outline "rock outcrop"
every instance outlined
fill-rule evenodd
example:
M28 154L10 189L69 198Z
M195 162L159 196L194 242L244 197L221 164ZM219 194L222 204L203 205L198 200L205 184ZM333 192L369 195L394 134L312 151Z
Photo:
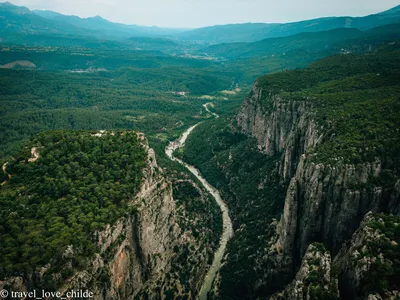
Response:
M400 257L399 251L400 235L400 217L396 217L384 215L378 215L371 213L367 213L358 230L353 235L350 241L345 244L336 256L333 263L338 273L339 282L342 297L348 299L363 299L363 295L368 295L368 299L400 299L400 294L398 280L399 270L395 269L396 260Z
M291 299L295 300L312 299L336 299L339 297L337 280L332 275L332 265L330 253L326 250L322 244L315 243L310 244L303 259L301 266L294 279L285 289L285 290L272 296L269 300L280 300Z

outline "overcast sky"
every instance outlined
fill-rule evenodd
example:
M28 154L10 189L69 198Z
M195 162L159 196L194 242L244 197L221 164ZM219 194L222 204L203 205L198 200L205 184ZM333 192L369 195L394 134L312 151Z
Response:
M111 21L129 24L169 27L194 28L220 24L255 22L288 22L327 16L362 16L382 11L400 4L400 0L275 0L8 0L16 5L24 5L31 9L44 9L56 11L65 14L69 14L87 17L99 15Z

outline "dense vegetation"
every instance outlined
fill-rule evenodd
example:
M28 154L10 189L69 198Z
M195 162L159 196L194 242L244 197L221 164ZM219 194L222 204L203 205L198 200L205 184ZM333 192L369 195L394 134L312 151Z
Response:
M158 51L127 49L104 49L100 46L96 47L92 47L89 45L78 46L70 45L65 45L58 47L2 45L0 48L1 53L0 60L0 64L5 64L13 61L22 60L27 60L33 62L39 70L85 70L90 68L99 69L113 70L124 67L141 68L151 68L170 67L172 66L184 68L201 68L210 66L213 62L202 59L195 59L188 57L181 57L168 55Z
M200 188L201 184L181 166L169 160L164 153L164 146L189 126L206 119L189 138L181 157L198 168L206 179L220 191L232 214L235 234L228 244L226 261L220 272L219 296L225 299L250 299L271 294L293 278L269 277L268 287L263 280L264 270L274 268L263 261L268 241L275 229L273 219L279 217L282 210L286 187L276 173L279 157L268 157L258 151L256 141L238 132L230 120L253 82L258 76L285 70L256 80L260 87L285 99L307 102L321 130L326 131L325 139L313 152L315 162L331 162L339 157L354 165L381 157L384 162L380 186L391 185L399 174L400 157L399 116L400 73L399 26L395 24L366 31L362 30L399 21L399 7L384 13L363 18L328 18L289 24L240 24L205 28L177 35L174 40L156 37L169 31L157 28L142 28L111 23L101 18L80 19L47 12L34 12L7 4L0 4L2 44L0 50L0 161L6 172L1 172L0 203L0 280L7 276L21 275L27 278L49 261L53 262L49 274L61 272L60 282L71 275L71 269L62 269L63 255L68 245L73 245L76 255L72 261L72 268L83 270L88 258L96 251L93 233L136 209L128 205L141 181L141 171L146 156L131 129L144 132L155 149L158 161L172 182L179 227L196 242L176 246L172 258L173 272L168 279L167 297L177 293L177 281L183 286L184 296L189 298L202 259L211 262L222 228L219 209L211 197ZM392 270L385 264L378 264L364 284L374 290L397 287L398 270ZM385 220L387 226L370 225L398 241L398 236L393 219ZM310 274L308 281L316 297L328 297L318 288L317 279L323 274ZM52 131L33 136L40 132L59 129L92 130L92 134L102 129L116 133L97 137L81 131ZM201 105L213 101L220 119L211 121ZM398 263L394 248L385 243L371 245L373 251L384 245L387 257ZM57 283L50 275L45 275L43 286L53 289ZM254 42L206 47L208 42ZM34 146L41 157L36 161L28 161ZM266 92L262 104L264 110L271 109ZM316 60L336 53L347 53L310 64ZM132 30L142 37L131 37ZM342 28L350 23L353 29Z
M142 178L142 171L147 156L140 143L135 132L123 132L105 133L101 138L87 132L55 131L40 134L31 140L6 166L6 172L12 176L0 189L0 229L2 241L0 251L0 277L20 275L29 278L30 274L51 261L53 269L48 273L61 272L62 276L69 277L60 268L63 262L63 254L68 245L73 245L76 254L73 259L73 268L83 269L87 260L96 250L94 231L103 229L106 224L111 224L125 214L134 212L135 208L130 206L129 202L136 194ZM36 161L30 160L32 147L36 147L39 157ZM52 275L47 275L44 284L49 287L53 287Z
M90 45L78 47L50 47L3 45L1 49L0 64L6 65L16 61L27 61L36 65L36 70L18 70L0 69L0 137L3 141L0 150L0 158L10 154L21 146L24 140L41 131L49 129L105 129L122 128L140 130L149 135L156 136L163 142L180 132L185 126L195 123L200 106L211 99L215 101L228 98L238 106L243 96L258 75L299 67L306 67L309 63L340 50L334 48L327 50L323 47L326 37L318 33L307 33L306 39L315 40L321 45L312 51L296 48L297 43L286 45L288 52L256 57L228 61L208 60L188 56L170 55L160 51L134 50L121 47L117 49ZM287 72L268 79L268 88L276 84L279 88L291 92L314 87L320 81L339 79L342 73L355 76L365 71L350 60L354 56L349 56L348 69L341 70L332 68L333 71L322 69L315 65L304 71ZM362 52L376 47L376 40L371 41L367 39L362 41L363 47L355 46L355 51ZM347 49L352 49L357 40L350 43L347 36L338 34L337 40L343 39ZM371 65L367 60L364 65L369 65L371 75L380 67L378 61ZM382 29L370 30L372 37L379 39L382 35ZM398 26L392 25L388 31L389 36L398 34ZM385 65L391 58L397 64L397 58L393 55L386 57ZM186 97L178 97L177 92L186 92ZM142 38L141 43L149 43L153 41ZM225 103L221 102L217 107L225 108ZM231 95L221 94L226 89ZM235 91L236 87L241 88L240 94ZM397 75L391 71L391 79ZM389 77L383 74L382 80ZM352 81L365 79L355 78ZM371 56L371 62L376 58ZM372 93L369 98L374 99Z
M358 248L360 255L357 259L361 260L364 258L375 258L374 264L370 268L368 273L363 278L361 283L362 289L362 295L357 296L365 296L376 291L382 294L389 290L399 290L400 286L398 279L400 276L400 270L399 266L400 262L400 253L398 250L398 246L400 242L400 229L399 225L400 220L400 216L393 216L382 214L378 214L374 216L374 220L370 221L367 226L373 229L377 234L378 238L374 237L366 241L366 243Z
M279 24L279 23L272 24L258 23L232 24L206 27L184 32L178 35L184 39L215 43L254 42L269 38L282 37L289 36L304 32L313 32L326 31L338 28L354 28L363 30L383 25L395 23L399 23L399 6L382 13L368 16L355 18L349 17L322 18L290 23Z
M282 99L288 100L305 101L315 110L315 118L327 133L323 142L314 150L315 154L313 159L319 162L335 159L342 157L348 162L356 164L366 161L373 161L377 156L395 166L399 164L400 142L400 135L398 129L400 118L398 112L400 108L399 96L400 90L398 79L400 75L400 65L398 43L369 55L342 55L330 57L314 63L307 69L284 72L260 78L257 84L266 91L281 95ZM265 94L263 105L265 109L269 109L270 102Z
M18 149L23 140L41 131L51 129L133 129L145 132L147 136L158 136L163 141L197 121L201 105L209 101L218 102L219 115L225 114L227 105L233 108L238 107L253 81L259 75L297 66L303 67L325 54L311 55L304 53L294 53L290 55L251 59L226 63L208 62L203 60L182 58L172 58L164 55L156 56L141 52L137 57L135 52L91 50L70 48L10 47L3 47L0 65L23 59L30 59L40 70L20 70L0 69L0 123L2 144L0 150L0 157L7 155ZM228 91L232 94L225 94L220 91L236 89L237 84L242 92ZM108 71L101 70L106 60L110 65ZM187 92L185 97L173 94L177 92ZM78 73L64 72L78 69L83 69Z
M314 54L297 52L281 55L226 62L214 63L194 59L172 58L164 55L158 56L142 53L135 57L136 53L117 51L112 53L100 50L49 48L31 48L11 47L5 48L0 63L28 58L39 68L50 69L54 71L10 70L0 70L0 133L2 143L0 150L0 158L10 154L21 146L24 140L41 131L51 129L105 129L122 128L140 130L150 135L159 137L162 142L178 133L187 126L196 122L201 105L211 100L219 102L219 113L225 113L226 104L238 107L249 86L258 75L295 67L304 67L317 58L324 56L324 52ZM242 92L230 95L220 94L222 90L235 89L238 84ZM77 69L84 69L86 73L71 73L62 71ZM99 71L106 61L111 69L107 71ZM186 92L186 97L179 97L175 92ZM219 101L228 97L229 101ZM279 78L278 83L286 81ZM307 76L307 82L312 80ZM293 78L287 78L288 83ZM124 67L130 65L138 67Z
M151 69L140 71L136 69L121 69L114 72L87 73L81 74L61 72L41 72L22 70L0 70L0 137L2 141L0 149L0 158L10 154L18 149L26 139L40 131L52 129L133 129L145 132L147 136L156 136L163 142L199 119L202 104L210 100L199 98L202 92L206 93L224 89L229 86L230 81L221 76L208 74L199 70ZM173 94L182 91L190 92L186 97ZM240 99L232 97L236 103L240 104Z
M400 31L400 24L392 24L375 28L367 31L347 28L340 28L328 31L301 33L291 36L267 39L251 43L242 43L220 44L214 45L200 50L214 56L230 59L238 59L276 55L282 54L289 55L294 51L299 51L310 54L314 54L322 52L329 54L348 51L351 52L359 52L366 46L383 43L398 38Z
M180 283L188 291L192 292L178 299L184 299L195 298L192 287L199 285L198 277L198 270L204 266L204 262L211 265L213 260L214 254L218 247L220 238L222 231L222 223L221 212L214 199L192 178L184 173L175 173L173 174L169 173L169 177L174 178L173 185L173 195L177 208L178 222L179 226L187 236L191 236L192 243L183 242L183 244L174 248L174 257L172 263L173 268L173 273L167 277L175 278L179 278ZM178 292L176 284L171 280L170 292Z

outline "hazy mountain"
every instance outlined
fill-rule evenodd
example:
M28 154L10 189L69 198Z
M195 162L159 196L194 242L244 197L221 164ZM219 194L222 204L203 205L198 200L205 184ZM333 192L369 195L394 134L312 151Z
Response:
M179 37L187 40L214 43L252 42L259 41L268 38L289 36L303 32L312 32L325 31L340 28L352 28L364 30L379 26L400 22L400 6L399 6L384 12L364 17L332 17L315 19L297 22L281 24L252 23L224 25L214 26L191 30L180 34Z
M327 48L328 46L343 40L348 39L357 38L363 35L363 32L357 29L340 28L329 31L300 33L292 36L275 38L269 38L258 42L250 43L235 43L217 44L201 50L209 55L227 58L229 59L242 58L246 58L276 54L280 54L295 50L308 50L314 52L318 52Z
M260 41L252 43L235 43L219 44L204 48L201 52L214 56L223 57L228 59L247 58L286 53L293 51L305 51L311 53L326 51L330 49L338 51L342 48L354 44L361 45L364 43L375 43L387 40L400 39L400 23L382 26L365 31L352 28L340 28L327 31L315 32L310 32L300 33L292 36L275 38L270 38Z
M67 16L51 11L30 11L28 8L16 6L8 2L0 3L0 41L5 44L31 45L38 46L59 46L63 47L68 46L91 48L153 49L157 50L162 49L176 49L176 43L168 39L160 37L163 35L170 35L175 32L180 32L184 29L169 29L112 23L98 16L90 18L82 18L75 16Z
M71 25L56 21L52 21L43 18L35 14L27 8L16 6L8 2L0 3L0 33L13 34L17 33L20 34L35 34L40 33L53 34L51 33L60 34L67 34L72 33L79 34L83 34L83 31Z
M0 3L0 32L4 33L33 34L67 34L86 35L119 38L129 38L135 36L143 36L147 37L154 36L170 35L174 33L182 32L185 29L173 29L120 24L107 21L99 16L88 18L82 18L75 16L68 16L58 13L50 11L32 11L27 8L14 5L8 2Z
M395 7L386 11L379 13L379 15L386 15L399 14L400 12L400 5L399 5Z
M33 12L38 15L44 18L55 21L61 21L77 27L79 28L83 28L95 31L101 31L102 34L107 36L108 35L115 37L119 37L144 36L162 36L174 34L183 32L186 29L176 29L162 28L154 26L150 27L146 26L131 25L127 25L118 23L114 23L107 20L99 16L92 17L86 18L81 18L77 16L70 16L51 11L34 10Z
M199 42L214 43L253 42L269 38L284 37L306 32L315 32L326 31L339 28L347 28L364 30L378 26L400 22L400 6L381 13L364 17L341 17L323 18L292 23L280 24L251 23L214 26L192 30L151 27L113 23L99 16L84 18L64 15L56 12L39 10L31 11L25 7L20 7L7 2L0 4L0 33L4 43L31 44L32 39L36 36L41 36L41 41L46 41L46 36L52 36L53 43L55 35L59 40L61 36L68 36L69 41L57 41L54 45L84 45L76 41L77 36L84 39L91 37L112 40L117 39L125 43L127 39L134 37L156 38L173 36L175 40L195 41ZM167 40L155 42L161 44L165 49ZM138 48L148 45L148 40L142 45L133 45ZM131 45L136 43L127 42Z

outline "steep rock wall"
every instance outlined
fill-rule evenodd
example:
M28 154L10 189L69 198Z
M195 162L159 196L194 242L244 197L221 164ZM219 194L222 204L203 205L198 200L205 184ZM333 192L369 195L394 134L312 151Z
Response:
M314 147L321 141L322 137L318 130L313 118L313 113L308 104L304 101L286 101L279 96L271 93L260 88L255 83L252 93L245 99L237 116L237 123L243 132L256 138L260 150L270 156L277 155L282 155L280 166L280 174L283 180L288 181L294 174L301 155L309 149Z
M211 241L202 239L202 236L194 237L192 231L180 226L181 222L173 195L173 185L171 181L157 164L154 150L150 149L143 134L138 134L138 138L148 154L146 166L143 170L143 177L141 187L135 198L131 200L129 206L133 209L126 212L125 216L116 221L113 225L108 225L102 230L94 233L93 238L98 250L94 257L86 258L85 267L77 268L73 265L73 259L82 254L80 249L69 246L62 255L65 264L63 269L73 274L56 289L62 293L73 290L88 290L94 293L95 299L164 299L168 295L194 298L201 287L201 283L208 269L208 261L212 254L212 247L216 247L218 242L217 237L215 241L216 245L211 245ZM26 278L19 277L9 278L4 281L0 281L0 288L15 291L30 291L36 286L40 286L45 276L51 269L52 261L37 272ZM207 193L203 192L194 182L190 181L196 190L199 199L189 199L193 201L200 200L204 202L208 200ZM185 220L189 222L195 222L192 218L199 218L203 216L189 215L182 207L179 214L186 213ZM190 280L182 280L183 268ZM51 273L54 279L61 278L61 273ZM190 261L191 269L184 268ZM180 251L189 248L194 251ZM209 231L209 228L203 228L198 231L204 230ZM177 181L174 186L180 185Z
M283 214L277 226L276 235L270 239L274 244L268 249L263 263L272 267L260 282L271 281L281 272L294 275L299 267L310 243L317 241L324 243L335 256L344 242L349 239L358 227L365 214L369 211L399 214L399 182L394 186L380 186L377 182L386 163L377 158L374 162L367 162L354 165L345 163L339 156L334 163L319 163L314 158L313 152L319 144L330 137L330 133L315 122L316 111L307 99L301 100L286 100L259 87L256 83L250 96L246 98L237 117L237 124L243 132L256 138L260 150L268 155L280 155L279 174L282 182L288 186Z
M274 300L281 300L290 299L294 300L313 299L334 299L338 297L338 284L336 279L332 275L332 265L330 252L326 251L323 245L317 243L313 243L308 247L300 268L296 275L294 280L280 293L275 294L269 299Z
M381 187L367 187L368 181L380 175L381 165L380 161L355 166L339 162L334 166L314 163L304 154L297 167L296 175L292 178L286 195L284 211L278 229L279 239L276 246L285 254L295 253L299 257L303 255L309 243L313 241L322 241L336 254L344 241L348 239L357 228L364 215L369 211L388 211L388 196Z
M400 237L399 222L400 218L381 214L377 215L370 212L365 217L359 227L348 242L340 249L333 262L334 268L337 270L342 299L365 299L365 295L368 295L368 299L397 299L400 297L398 277L400 272L394 267L399 256L399 243Z
M112 226L107 226L105 230L96 234L100 251L91 263L91 268L76 273L59 289L62 293L72 289L88 289L94 292L97 299L126 299L134 297L139 298L145 295L152 299L160 299L165 291L165 277L171 267L171 258L173 254L173 248L179 241L180 228L175 221L175 203L172 196L172 186L158 166L153 149L149 149L142 135L139 135L148 153L147 167L143 172L143 182L139 193L132 201L131 205L138 208L137 213L125 217L119 220ZM99 279L101 273L106 274L109 280L103 281Z

